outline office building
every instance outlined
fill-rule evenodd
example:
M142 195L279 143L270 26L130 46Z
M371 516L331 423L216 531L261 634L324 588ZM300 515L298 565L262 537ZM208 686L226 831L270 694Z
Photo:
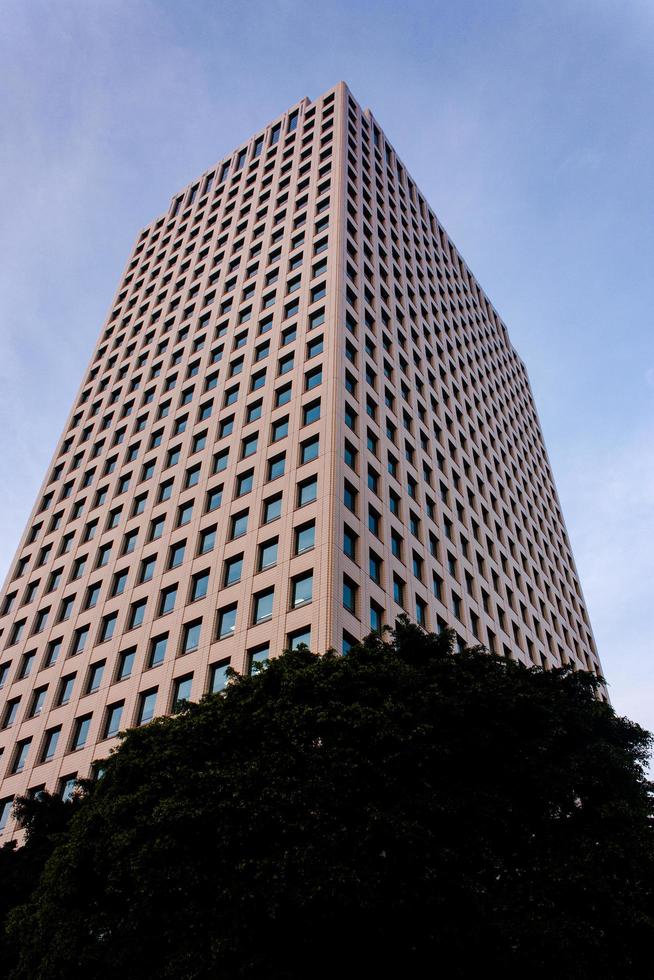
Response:
M289 646L305 643L318 652L347 646L404 612L431 631L452 625L461 645L480 642L499 654L546 667L569 664L599 672L599 664L526 373L503 324L375 120L341 83L314 103L305 98L175 195L168 210L140 233L10 571L0 601L0 822L5 839L15 830L10 806L15 795L44 788L65 792L114 746L117 732L172 711L177 702L223 688L228 665L242 671Z

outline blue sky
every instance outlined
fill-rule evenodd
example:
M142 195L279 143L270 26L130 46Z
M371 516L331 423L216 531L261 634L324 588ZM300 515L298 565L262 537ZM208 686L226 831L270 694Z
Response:
M374 113L509 327L513 342L527 365L613 702L618 710L654 730L654 653L652 643L654 520L654 7L649 0L495 0L300 2L293 0L57 0L5 0L0 25L0 186L2 190L0 300L0 574L7 570L138 230L165 209L174 192L302 96L313 98L344 78L359 101Z

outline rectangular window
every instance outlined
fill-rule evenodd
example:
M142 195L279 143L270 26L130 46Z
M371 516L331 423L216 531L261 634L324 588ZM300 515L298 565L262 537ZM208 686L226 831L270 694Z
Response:
M72 696L76 675L75 673L62 677L59 683L59 688L56 703L59 706L67 704L70 700Z
M291 607L296 608L312 601L313 593L313 570L295 576L291 581Z
M174 585L162 590L160 594L159 609L158 615L160 616L165 615L173 611L175 605L177 593L177 585Z
M206 570L193 575L191 582L191 601L196 601L206 596L208 592L208 589L210 573Z
M274 596L274 587L271 587L255 594L253 598L253 623L256 624L266 621L272 617Z
M357 553L357 547L358 535L350 528L346 525L344 525L343 532L343 550L346 555L354 561L356 561Z
M314 476L297 484L297 506L300 507L316 500L317 496L318 478Z
M139 703L136 722L139 726L151 721L155 713L157 690L156 688L141 693L139 697Z
M345 574L343 577L343 607L356 616L356 606L358 587L356 583Z
M285 467L285 454L282 453L268 460L267 473L267 480L270 481L277 479L284 475Z
M106 662L104 660L91 665L90 665L88 673L86 687L84 693L88 694L96 692L100 687Z
M71 745L71 751L75 751L83 748L87 741L92 718L91 714L77 718L74 723Z
M229 678L228 673L230 666L230 661L226 659L210 666L210 676L209 689L210 693L218 693L226 688Z
M311 642L311 631L310 627L305 627L288 634L287 639L287 645L289 649L294 650L302 646L310 648Z
M237 606L238 605L234 604L223 608L218 611L218 618L217 639L223 639L228 637L234 634L236 624Z
M167 647L168 637L167 633L151 639L150 645L148 663L148 668L152 668L158 666L164 661Z
M320 418L320 405L321 407L320 398L304 405L302 410L303 414L303 425L308 425L316 421Z
M206 507L205 509L207 513L216 510L221 506L223 490L223 486L221 485L208 491L206 499Z
M267 524L281 516L282 508L282 494L277 494L264 500L263 505L262 523Z
M174 681L173 687L172 706L173 712L181 709L185 704L189 703L191 699L193 674L190 674L184 677L178 678Z
M25 768L29 754L32 739L29 738L19 741L16 745L14 752L12 765L10 770L10 774L16 774L22 772Z
M192 622L185 624L182 631L182 635L181 654L187 654L199 648L202 620L199 619Z
M257 570L262 571L273 566L277 563L278 551L278 537L259 544L258 555L258 561Z
M300 448L300 464L304 464L312 461L318 458L319 452L319 437L317 435L301 443Z
M259 668L263 665L268 662L270 654L269 648L269 644L262 644L247 651L247 668L250 675L257 673Z
M131 648L131 649L121 652L119 656L116 676L116 680L120 681L129 677L132 673L136 652L136 648Z
M315 522L311 521L295 528L294 533L294 554L299 555L312 549L315 545Z
M383 626L384 609L371 599L370 606L370 627L372 631L380 632Z
M236 481L236 491L235 496L240 497L245 495L252 491L254 483L254 470L250 469L243 472L238 475Z
M223 587L228 587L240 581L242 572L243 560L243 554L241 553L225 560L223 568Z
M114 633L118 615L116 612L103 617L99 635L99 642L105 642L112 638Z
M115 737L120 730L122 714L125 703L121 701L108 706L106 710L105 721L103 735L104 739Z

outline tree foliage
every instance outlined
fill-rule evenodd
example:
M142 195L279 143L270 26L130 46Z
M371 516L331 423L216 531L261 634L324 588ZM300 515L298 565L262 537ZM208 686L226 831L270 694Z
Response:
M17 906L8 916L8 940L15 955L11 980L74 980L78 978L261 978L279 980L334 975L477 977L479 970L533 978L648 977L654 938L652 804L644 771L650 736L598 698L598 681L587 672L529 669L474 648L453 655L450 634L430 635L401 621L388 644L373 634L344 657L289 650L252 677L234 676L226 692L126 734L81 802L43 831L42 874L31 894L17 883Z

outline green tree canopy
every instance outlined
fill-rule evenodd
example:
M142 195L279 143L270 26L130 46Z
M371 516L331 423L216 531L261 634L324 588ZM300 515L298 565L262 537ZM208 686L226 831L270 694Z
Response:
M234 676L226 692L127 733L82 801L67 811L63 830L53 817L44 834L50 855L34 892L9 915L8 939L15 958L11 980L74 980L78 978L262 978L276 980L329 976L477 977L479 973L552 978L649 978L654 945L652 804L644 771L650 736L598 697L598 680L582 671L529 669L474 648L453 655L450 632L431 636L402 621L387 644L374 634L344 657L289 650L252 677Z

